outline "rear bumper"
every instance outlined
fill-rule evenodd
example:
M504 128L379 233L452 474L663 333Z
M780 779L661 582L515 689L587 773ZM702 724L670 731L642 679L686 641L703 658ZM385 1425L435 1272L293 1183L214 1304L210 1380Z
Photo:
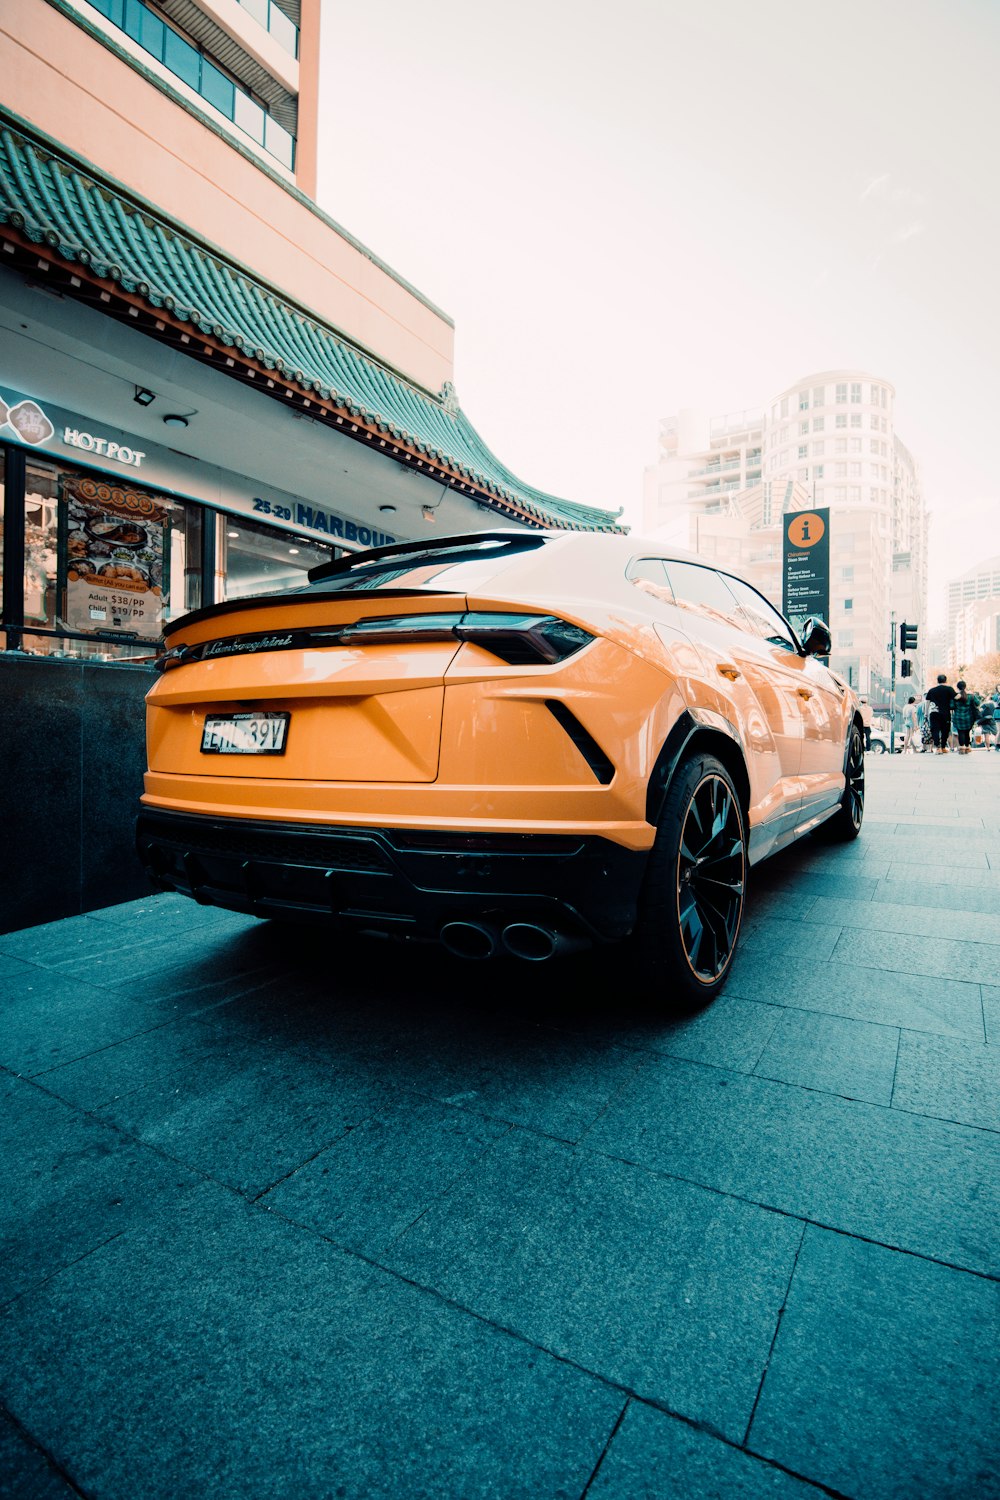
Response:
M421 940L436 940L450 922L535 923L575 939L594 942L616 941L631 932L648 852L629 850L604 838L524 834L471 834L307 825L193 815L142 809L137 820L136 841L139 858L155 885L188 895L200 902L261 916L333 921L350 929Z

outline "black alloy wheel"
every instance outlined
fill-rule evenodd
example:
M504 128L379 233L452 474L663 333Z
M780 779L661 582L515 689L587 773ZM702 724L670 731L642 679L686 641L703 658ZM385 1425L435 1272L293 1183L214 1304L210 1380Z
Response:
M696 755L678 769L664 803L642 893L635 939L643 979L655 982L658 1007L678 1009L709 1000L721 989L733 960L743 912L747 869L744 815L736 789L723 764L710 755Z
M846 842L854 839L860 834L864 813L865 787L865 756L862 730L855 724L851 730L845 766L845 787L840 803L835 814L817 830L819 836L829 842Z

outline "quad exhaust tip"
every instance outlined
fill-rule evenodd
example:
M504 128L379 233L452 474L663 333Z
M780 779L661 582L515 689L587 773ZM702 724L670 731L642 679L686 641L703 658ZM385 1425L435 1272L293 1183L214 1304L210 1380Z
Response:
M511 955L527 962L542 962L557 954L574 951L584 946L583 941L538 924L530 922L513 922L499 930L487 923L456 921L445 924L440 933L440 939L445 948L454 955L471 960L483 960L493 958L501 949Z

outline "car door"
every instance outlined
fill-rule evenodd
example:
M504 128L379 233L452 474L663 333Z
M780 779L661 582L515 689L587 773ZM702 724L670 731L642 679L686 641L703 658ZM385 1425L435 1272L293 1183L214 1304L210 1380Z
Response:
M817 658L802 655L789 625L767 600L743 580L725 575L748 620L764 642L770 659L792 687L801 724L801 752L799 765L803 814L819 813L839 799L843 791L844 756L850 707L847 686Z
M798 820L801 800L800 768L802 745L802 712L797 690L801 684L797 674L788 670L751 625L723 575L709 566L671 559L665 564L678 607L688 612L688 631L706 656L710 670L748 694L754 709L745 713L744 746L752 783L757 780L759 792L756 808L751 807L752 856L764 853ZM754 713L759 717L759 726L754 726Z

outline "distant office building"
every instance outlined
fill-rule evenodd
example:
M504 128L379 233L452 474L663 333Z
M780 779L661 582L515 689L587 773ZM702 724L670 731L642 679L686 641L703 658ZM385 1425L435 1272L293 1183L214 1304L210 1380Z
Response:
M830 508L830 623L834 647L830 663L856 686L879 700L888 699L891 676L889 646L892 618L917 625L921 641L926 631L927 563L927 518L914 459L894 431L894 388L888 382L856 369L813 374L774 397L766 407L708 420L688 410L661 423L659 462L645 474L644 524L684 546L740 570L776 603L781 604L782 516L814 506ZM920 673L919 653L913 654L914 676Z
M1000 614L1000 554L978 564L948 584L947 636L947 663L951 666L969 663L979 655L1000 650L1000 637L997 633L997 625L990 625Z

